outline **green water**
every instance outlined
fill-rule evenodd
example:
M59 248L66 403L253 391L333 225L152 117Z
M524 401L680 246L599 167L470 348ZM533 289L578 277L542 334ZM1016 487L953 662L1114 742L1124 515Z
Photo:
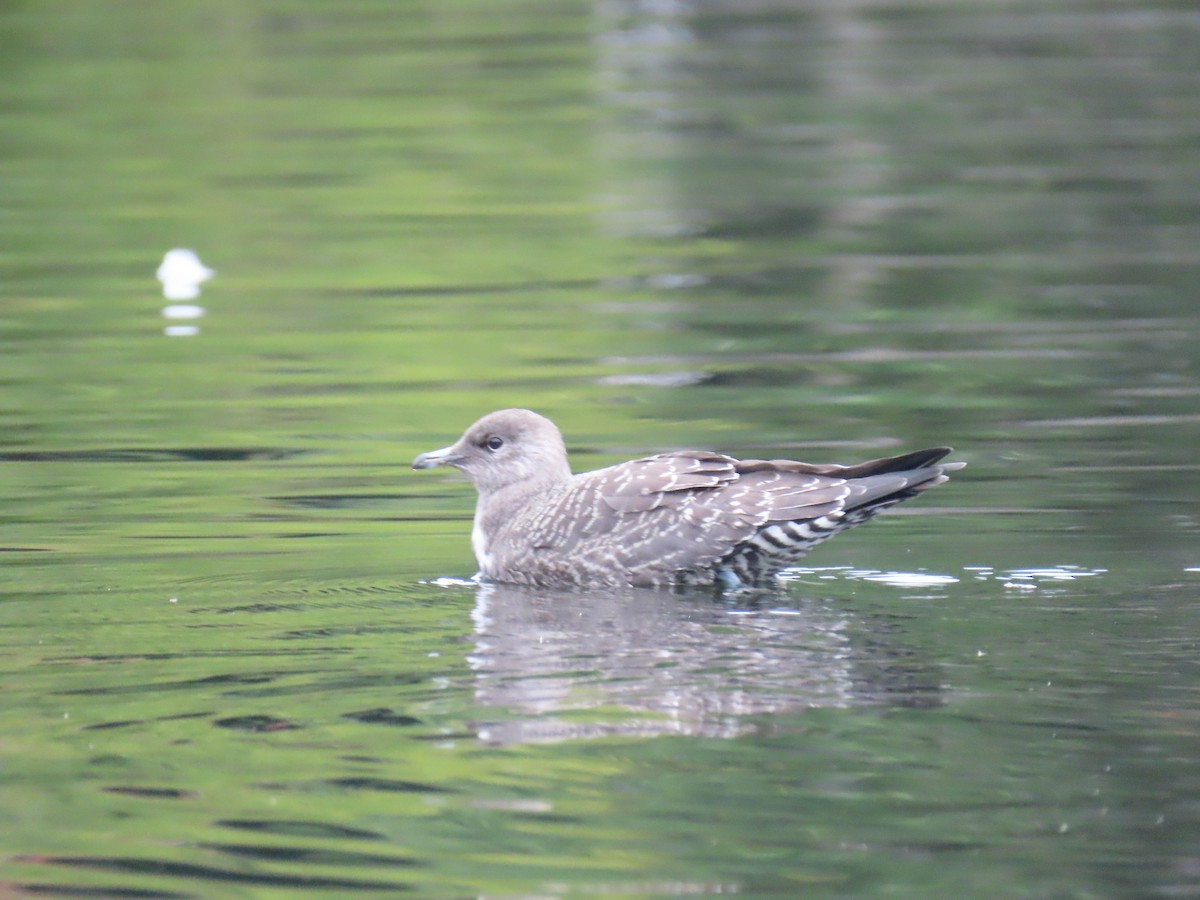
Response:
M1196 286L1200 281L1200 20L1189 3L581 3L569 2L104 4L69 1L0 7L0 896L131 897L385 896L1180 897L1200 895L1200 490ZM775 596L534 592L469 584L472 488L452 473L410 471L416 453L447 444L483 411L532 406L561 424L578 470L676 446L844 462L945 442L970 466L947 485L814 553ZM204 317L168 320L154 270L170 247L193 247L217 273L195 300Z

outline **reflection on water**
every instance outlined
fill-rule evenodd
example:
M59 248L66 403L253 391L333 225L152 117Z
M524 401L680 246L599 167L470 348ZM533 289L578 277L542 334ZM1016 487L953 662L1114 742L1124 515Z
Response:
M783 581L804 581L809 579L830 580L843 579L869 581L901 588L949 586L960 582L960 576L923 572L884 571L843 566L796 566L785 570ZM1103 575L1108 569L1065 565L999 570L990 566L963 566L963 577L970 577L977 581L1000 581L1006 588L1019 581L1033 588Z
M473 650L468 659L475 676L475 695L482 708L496 715L476 725L480 740L498 744L575 740L618 735L692 735L727 738L770 731L780 723L763 716L860 705L927 707L940 705L943 679L937 665L913 652L896 620L878 621L853 611L843 599L811 599L811 585L829 581L835 597L857 581L901 589L906 602L927 600L967 578L1015 590L1055 595L1059 586L1103 575L1107 570L1065 565L1018 569L970 566L957 575L865 569L846 566L792 567L782 580L793 587L788 593L749 592L728 597L693 591L676 593L636 589L605 591L550 591L445 578L432 583L447 587L475 587Z
M921 665L904 646L901 633L879 633L834 603L803 600L791 595L749 594L730 601L703 594L639 590L571 592L541 591L500 584L479 585L474 613L474 651L470 657L478 703L499 715L478 727L481 740L502 744L622 735L672 734L731 737L772 728L772 722L755 716L858 704L934 706L940 682L934 665Z

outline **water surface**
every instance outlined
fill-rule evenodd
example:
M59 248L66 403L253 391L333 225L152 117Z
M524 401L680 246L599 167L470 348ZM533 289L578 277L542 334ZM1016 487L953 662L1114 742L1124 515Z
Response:
M1185 897L1200 892L1200 604L1197 323L1200 169L1196 159L1199 19L1187 4L504 3L211 5L188 13L131 4L12 5L0 13L0 524L0 893L63 896L624 896ZM773 593L539 592L469 583L471 487L452 473L410 471L413 455L448 443L481 412L530 405L561 424L577 470L678 446L845 462L945 442L970 466L949 484L818 550ZM164 298L153 272L171 247L193 247L216 274L191 301Z

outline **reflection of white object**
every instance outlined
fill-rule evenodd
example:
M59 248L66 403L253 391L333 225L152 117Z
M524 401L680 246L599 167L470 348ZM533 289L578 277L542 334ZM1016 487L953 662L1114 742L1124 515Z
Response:
M207 310L202 306L191 304L172 304L163 307L162 313L165 318L172 319L189 319L202 317Z
M189 249L174 248L166 253L156 273L158 280L162 281L164 298L171 300L184 300L193 299L200 295L200 284L215 275L215 271L203 265L195 252Z
M182 337L193 336L199 333L199 328L194 325L174 325L164 328L164 334L167 336Z

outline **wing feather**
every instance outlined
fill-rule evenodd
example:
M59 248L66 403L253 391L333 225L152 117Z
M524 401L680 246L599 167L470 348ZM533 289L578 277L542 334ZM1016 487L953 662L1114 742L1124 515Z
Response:
M880 502L899 492L920 490L941 478L941 467L928 465L945 451L923 451L893 460L876 460L854 467L812 465L784 460L745 460L697 450L655 455L574 476L568 487L521 524L539 566L569 571L572 566L593 566L597 580L606 572L629 572L646 582L669 581L677 572L696 571L715 565L761 529L772 524L831 516ZM899 467L915 462L928 464L906 472ZM514 569L528 565L524 559L513 559Z

